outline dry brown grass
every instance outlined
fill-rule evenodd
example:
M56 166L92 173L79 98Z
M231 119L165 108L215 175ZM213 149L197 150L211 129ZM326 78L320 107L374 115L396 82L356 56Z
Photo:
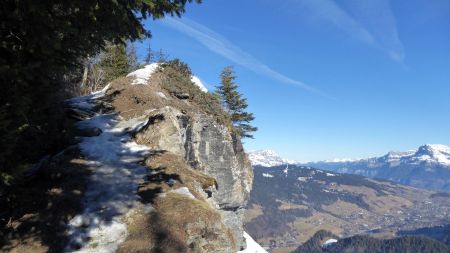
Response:
M166 152L162 152L150 156L145 163L151 172L146 182L140 186L138 191L144 203L151 203L155 210L147 214L142 211L138 211L127 221L129 234L127 239L120 247L118 252L122 253L129 252L169 253L176 252L214 252L216 247L225 247L219 242L235 245L234 238L228 228L221 222L223 217L206 201L207 195L203 190L216 186L215 179L207 176L198 171L194 170L179 156ZM171 190L186 186L195 197L194 199ZM168 184L169 179L176 180L172 186Z
M146 110L156 109L160 108L170 103L156 93L159 92L163 92L159 86L150 84L148 85L131 85L132 79L128 77L124 77L114 80L111 84L110 88L106 94L105 99L112 103L114 110L126 119L138 117L144 115ZM170 96L166 93L168 98Z
M263 211L261 206L259 205L253 204L245 210L244 219L244 223L250 222L253 219L260 216L261 215L263 215Z
M287 248L282 248L272 249L271 253L290 253L294 251L297 247L285 247Z
M145 162L146 166L150 169L152 175L148 176L147 182L140 187L138 192L147 203L151 203L155 193L160 193L181 187L187 187L194 196L198 199L204 199L207 197L206 190L217 187L217 183L215 179L191 168L185 161L185 160L178 156L165 151L163 153L150 156ZM175 180L175 184L171 186L167 183L170 179Z
M214 252L218 238L223 237L221 241L234 244L232 234L221 222L220 214L210 206L207 202L190 198L184 195L173 192L169 192L163 197L159 197L155 199L154 206L156 210L148 214L141 212L136 212L128 223L128 227L129 235L126 241L119 246L118 253L140 252L153 253L161 253Z
M178 109L188 115L196 113L204 113L214 118L218 123L223 124L231 128L231 122L228 114L223 109L219 102L212 94L203 92L187 78L170 67L167 67L162 70L155 72L151 77L147 85L131 85L132 79L129 77L125 77L114 80L104 99L111 103L115 110L123 117L127 119L141 116L146 114L146 110L159 109L166 106L170 106ZM180 93L185 93L189 94L189 99L180 99L176 96ZM157 94L164 94L165 98Z
M167 226L167 230L171 231L177 241L179 239L185 241L188 239L189 247L193 252L212 252L216 249L214 244L220 241L218 237L222 237L222 241L235 246L231 232L222 223L220 214L206 202L195 199L191 199L183 195L174 192L168 193L166 197L158 199L155 206L160 211L158 217L160 221ZM203 246L198 242L203 238Z
M277 208L280 210L298 209L308 210L308 206L304 205L295 204L279 200L276 201L282 204Z
M397 196L392 194L386 195L378 195L376 191L372 189L365 187L358 187L346 185L341 185L338 190L341 191L345 191L350 192L354 194L357 193L363 195L363 200L370 205L372 212L382 215L388 211L395 211L399 209L403 206L410 207L414 204L409 200L401 196Z
M153 231L150 220L150 216L141 209L137 209L127 220L128 237L125 242L120 245L117 251L119 253L124 253L133 252L137 253L140 252L144 253L146 252L150 252L153 247L154 243L153 235Z

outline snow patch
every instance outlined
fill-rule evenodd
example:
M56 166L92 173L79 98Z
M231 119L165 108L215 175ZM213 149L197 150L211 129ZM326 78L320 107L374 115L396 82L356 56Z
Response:
M330 245L338 242L338 240L336 239L329 239L323 243L322 246L322 247L326 247L330 246Z
M161 65L158 63L153 63L148 65L147 65L142 68L132 72L127 75L127 77L132 77L134 78L131 84L134 85L147 85L149 80L153 73L155 73L158 68ZM208 92L207 88L204 85L200 79L196 76L191 76L191 81L197 86L204 92Z
M155 93L160 97L164 99L167 99L167 97L164 93L160 92Z
M274 176L268 173L263 173L262 175L264 176L262 177L273 178Z
M133 77L134 79L131 84L134 85L146 85L148 82L152 74L156 71L159 66L159 64L157 63L154 63L144 66L144 68L139 69L128 74L127 77Z
M239 253L268 253L265 249L260 246L253 238L244 231L244 237L246 241L247 247L247 248L243 250L238 252Z
M95 107L95 103L93 103L93 100L104 96L106 92L109 88L111 84L107 84L104 88L98 91L92 93L88 95L76 97L75 98L67 99L66 102L69 105L78 108L78 109L91 110Z
M138 165L136 161L142 161L150 151L146 146L136 144L131 138L130 133L139 129L147 122L145 118L132 119L127 121L123 120L115 114L96 115L96 116L78 123L78 127L83 128L99 127L103 132L98 136L83 138L79 146L84 156L92 162L88 163L92 170L83 199L84 209L82 213L74 217L68 224L68 233L70 240L65 250L67 252L78 252L82 253L95 252L105 253L114 252L117 248L127 237L127 229L124 219L135 208L140 207L147 208L140 203L136 190L143 181L147 171L145 167ZM107 89L107 86L104 90L90 95L72 99L68 102L73 106L87 108L89 103L94 99L102 96Z
M195 76L192 76L191 79L192 82L197 86L204 92L205 92L205 93L209 91L207 89L199 78Z
M289 166L290 165L286 165L286 167L283 171L283 172L287 178L288 175L289 167Z
M194 195L191 193L187 187L182 187L178 188L174 190L168 191L171 192L175 192L186 196L192 199L196 199Z
M302 182L307 182L309 178L310 177L299 177L296 179Z

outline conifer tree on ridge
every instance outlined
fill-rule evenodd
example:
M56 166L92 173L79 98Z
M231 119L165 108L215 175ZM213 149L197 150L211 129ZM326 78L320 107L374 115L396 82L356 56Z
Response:
M237 135L241 138L253 138L252 132L254 132L258 129L249 123L255 119L254 114L245 111L248 106L247 99L242 97L242 94L237 91L238 86L235 82L236 77L235 72L232 66L228 66L223 69L220 75L221 82L216 91L220 98L222 105L227 113L229 114Z

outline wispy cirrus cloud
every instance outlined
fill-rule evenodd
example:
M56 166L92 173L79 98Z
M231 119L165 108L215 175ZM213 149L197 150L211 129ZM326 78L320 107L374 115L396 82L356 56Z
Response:
M395 17L391 8L389 0L343 0L339 1L333 0L292 0L291 4L296 5L300 8L307 9L304 14L313 16L329 23L358 40L363 42L370 46L381 49L393 60L403 64L405 57L404 46L399 36Z
M333 0L303 0L299 1L293 1L295 2L299 2L301 8L305 8L308 10L302 13L309 13L309 15L314 15L323 20L331 23L339 29L349 34L355 38L366 43L370 45L375 45L376 41L373 35L361 24L350 15Z
M259 61L250 54L241 49L226 38L203 25L186 18L181 19L171 18L164 19L164 24L165 24L182 33L196 40L213 52L220 55L229 60L252 71L269 77L284 83L296 86L313 93L329 98L335 99L323 92L298 80L289 77L274 70L265 64Z

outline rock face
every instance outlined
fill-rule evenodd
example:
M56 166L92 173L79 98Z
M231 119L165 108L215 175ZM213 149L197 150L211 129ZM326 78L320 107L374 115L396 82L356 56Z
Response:
M251 166L239 140L235 139L226 127L216 123L212 117L201 112L190 115L186 114L175 108L167 106L150 113L148 122L136 136L137 143L145 144L155 150L167 150L174 154L182 156L194 168L216 179L217 187L211 195L209 201L219 209L222 215L224 224L231 229L239 248L245 247L243 236L242 210L246 203L251 189L253 175Z

